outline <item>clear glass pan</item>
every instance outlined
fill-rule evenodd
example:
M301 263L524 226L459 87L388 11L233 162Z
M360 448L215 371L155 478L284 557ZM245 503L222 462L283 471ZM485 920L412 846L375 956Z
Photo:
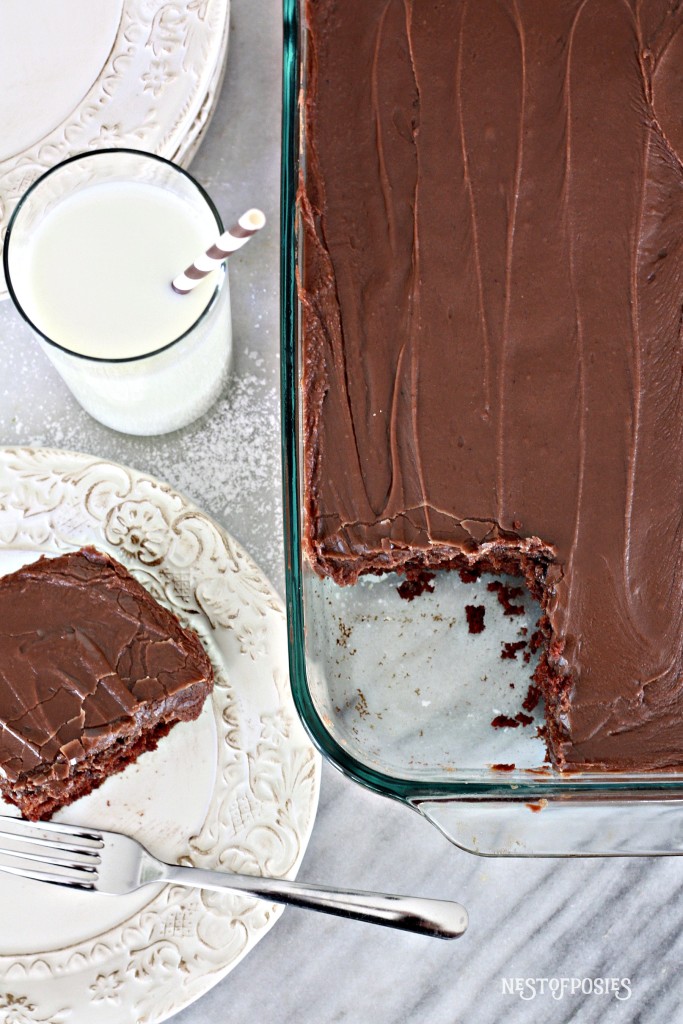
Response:
M465 585L455 573L438 573L433 591L408 602L399 596L397 576L367 577L352 587L340 587L315 575L302 552L301 321L296 282L303 241L299 230L296 194L307 161L301 104L305 97L305 28L301 0L284 0L281 286L282 434L287 591L292 689L298 711L313 740L330 762L353 780L418 810L459 847L486 856L622 856L683 854L683 774L560 773L543 763L546 748L535 732L543 720L541 707L532 712L533 723L513 728L492 728L491 721L500 715L512 717L521 710L534 665L519 656L501 659L502 647L533 633L541 609L525 596L523 615L507 617L495 593L486 589L490 578ZM486 628L480 635L468 633L465 605L484 605Z

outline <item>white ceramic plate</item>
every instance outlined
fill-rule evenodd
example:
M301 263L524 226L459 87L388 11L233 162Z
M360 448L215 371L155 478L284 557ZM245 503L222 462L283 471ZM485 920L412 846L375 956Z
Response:
M210 120L222 79L227 49L230 0L58 0L1 0L0 17L0 240L19 197L42 172L70 155L90 149L124 146L153 152L187 167ZM5 284L0 270L0 299L7 295Z
M320 762L298 722L288 689L286 621L279 599L247 554L211 520L166 485L133 470L87 456L46 449L0 449L0 574L36 558L91 544L114 555L163 603L200 634L217 671L214 694L197 722L177 725L158 747L90 795L58 813L54 819L120 830L138 837L160 857L204 867L292 877L299 866L312 829L318 797ZM148 888L125 898L88 895L0 875L0 1020L20 1024L149 1024L163 1020L198 997L232 969L270 928L282 910L264 902L172 886ZM1 813L15 813L1 801Z

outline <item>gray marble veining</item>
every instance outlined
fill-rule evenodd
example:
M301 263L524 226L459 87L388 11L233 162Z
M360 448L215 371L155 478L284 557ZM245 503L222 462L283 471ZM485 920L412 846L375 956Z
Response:
M461 1024L565 1024L675 1023L683 1018L683 861L677 859L540 861L486 860L458 851L416 813L362 790L325 766L319 816L299 877L315 881L454 898L467 905L472 925L463 939L447 944L292 909L225 980L174 1019L180 1024L223 1024L252 1021L262 1024ZM202 422L162 439L131 439L102 428L78 408L7 302L0 306L0 443L41 444L94 452L153 473L194 499L248 548L282 593L283 587L279 461L278 230L281 7L276 0L233 0L228 68L219 107L192 168L227 218L252 205L263 205L270 227L233 259L231 269L235 354L234 376L226 397ZM566 991L559 999L537 984L534 999L509 992L516 979L628 979L630 998Z

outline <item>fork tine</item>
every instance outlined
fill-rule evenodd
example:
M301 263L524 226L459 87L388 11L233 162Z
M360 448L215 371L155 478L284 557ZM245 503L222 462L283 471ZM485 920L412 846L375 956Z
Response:
M90 863L86 860L73 860L51 854L9 849L0 847L0 855L17 859L28 860L53 866L58 869L65 868L70 868L96 874L100 859L99 855L95 853L86 853L82 855L90 859Z
M47 838L17 831L11 831L0 828L0 839L10 839L17 842L46 847L52 850L69 853L78 853L90 856L99 856L99 852L103 846L103 842L96 846L86 846L74 844L57 837Z
M75 879L69 879L67 876L54 874L37 870L6 865L0 865L0 873L4 873L26 878L37 881L49 883L69 888L92 891L96 888L94 882L88 881L82 881Z
M38 838L43 831L52 834L54 843L66 841L61 838L78 840L86 845L95 846L100 849L104 843L104 839L101 833L95 830L51 821L39 822L29 822L24 819L0 815L0 829L4 835L10 834L22 838L34 837Z
M46 822L34 823L8 816L0 816L0 838L12 845L0 848L0 872L67 887L91 890L95 888L104 840L95 830ZM40 870L40 864L53 869L49 871Z

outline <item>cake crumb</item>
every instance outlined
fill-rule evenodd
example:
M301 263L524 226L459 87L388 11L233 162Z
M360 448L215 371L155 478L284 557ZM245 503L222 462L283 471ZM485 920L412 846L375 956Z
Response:
M346 647L352 633L352 627L345 624L341 618L338 619L339 635L336 640L337 646Z
M397 587L398 594L403 600L411 601L420 596L425 592L434 593L434 586L432 582L435 579L436 573L427 571L421 571L417 574L409 577Z
M495 579L487 585L488 592L496 592L499 603L503 606L505 616L514 616L524 614L524 606L512 603L515 598L523 597L525 590L521 587L510 587Z
M541 698L541 689L532 683L528 688L527 693L521 707L526 711L531 712L536 708Z
M532 652L534 652L542 646L544 638L540 628L533 633L528 642L529 647Z
M518 728L521 723L514 718L501 714L495 717L491 722L491 726L495 728Z
M479 578L479 572L474 569L462 568L461 566L458 570L461 581L466 584L470 584L476 582Z
M526 647L526 641L522 640L517 642L503 642L500 656L502 660L517 660L517 653Z
M484 620L485 616L485 606L481 605L466 605L465 608L469 633L472 634L479 634L483 632L485 628Z

